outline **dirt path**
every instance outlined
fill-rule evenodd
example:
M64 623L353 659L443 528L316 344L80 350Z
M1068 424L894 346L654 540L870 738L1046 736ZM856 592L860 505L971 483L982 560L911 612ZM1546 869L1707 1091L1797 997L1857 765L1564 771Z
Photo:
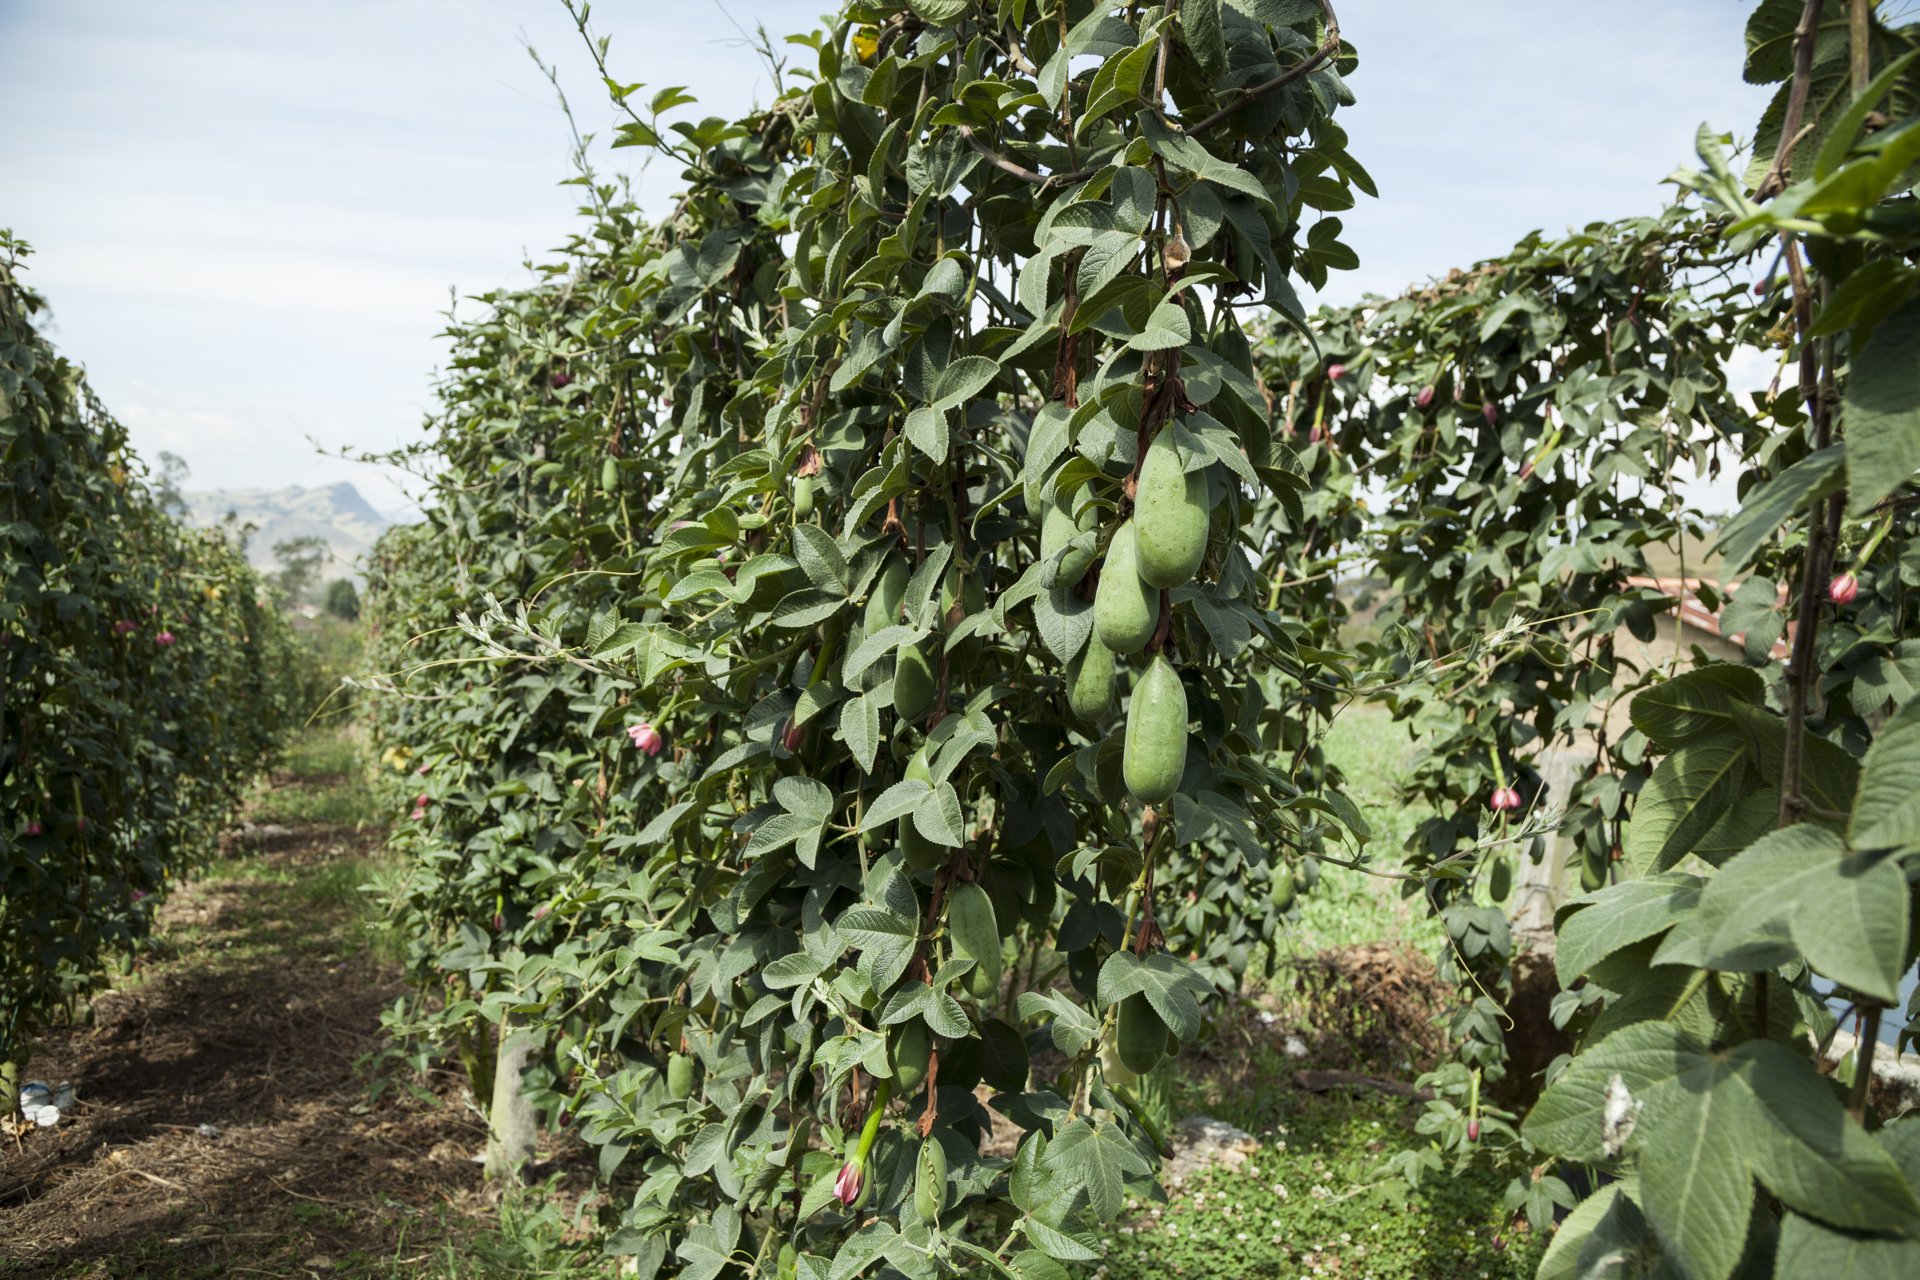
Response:
M231 839L229 860L170 897L160 913L156 947L134 973L94 1000L92 1021L45 1035L29 1065L30 1078L76 1084L78 1108L56 1127L0 1138L0 1276L79 1279L420 1275L445 1262L443 1241L474 1233L485 1214L478 1167L468 1159L484 1142L484 1129L448 1079L434 1078L435 1096L420 1098L399 1087L371 1101L363 1059L379 1050L380 1013L403 991L396 970L372 955L356 890L379 840L378 828L324 820L364 806L364 797L342 771L279 776L252 805L254 824Z

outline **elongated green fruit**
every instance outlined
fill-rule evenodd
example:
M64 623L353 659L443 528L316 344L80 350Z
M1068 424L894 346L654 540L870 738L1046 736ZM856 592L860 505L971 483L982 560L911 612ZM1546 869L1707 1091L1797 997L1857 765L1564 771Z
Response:
M1291 866L1285 863L1281 863L1273 867L1270 894L1270 901L1276 912L1284 913L1293 906L1296 896L1295 876Z
M1121 525L1112 538L1095 595L1095 630L1100 642L1115 653L1132 654L1142 651L1151 639L1158 620L1158 593L1142 580L1137 570L1134 525L1130 519Z
M955 950L961 956L975 961L975 967L966 975L965 983L969 993L978 999L988 999L998 994L1003 964L1002 941L992 901L986 890L976 883L960 883L951 893L947 927Z
M1493 860L1489 876L1489 896L1493 902L1504 902L1511 892L1512 882L1512 864L1505 856L1497 856Z
M685 1100L691 1096L696 1082L696 1063L692 1055L684 1053L675 1053L669 1060L667 1078L670 1095L676 1100Z
M796 518L804 520L812 515L814 504L814 479L810 476L802 476L795 480L793 490L793 504Z
M914 1199L914 1209L921 1222L928 1226L937 1226L944 1205L948 1168L946 1156L938 1138L930 1136L924 1140L917 1160Z
M945 864L950 858L950 851L919 833L913 822L913 815L909 814L898 820L899 843L904 859L911 868L924 871L935 869ZM908 780L933 781L924 748L911 756L903 776Z
M607 456L603 461L600 479L600 486L603 491L611 492L617 489L619 481L618 467L615 459L611 456Z
M1168 589L1186 584L1194 575L1204 558L1211 513L1205 471L1185 472L1169 430L1163 429L1150 445L1138 478L1133 522L1139 576L1152 587Z
M904 1098L916 1092L926 1080L930 1059L931 1045L928 1032L924 1023L916 1018L903 1025L890 1048L890 1053L897 1095Z
M1126 1068L1139 1076L1150 1072L1164 1056L1168 1042L1168 1030L1143 993L1135 993L1122 1000L1117 1016L1116 1039L1119 1058Z
M911 721L926 713L935 698L935 685L930 662L919 645L903 641L896 654L893 700L894 709L901 719Z
M1160 804L1171 798L1178 788L1184 770L1188 727L1187 698L1179 677L1165 657L1157 654L1136 686L1127 716L1122 755L1123 778L1129 792L1143 804Z
M911 575L911 568L904 557L896 554L888 558L869 593L863 620L867 634L873 634L900 621L900 610Z
M1070 662L1068 670L1068 702L1073 714L1085 721L1095 721L1105 716L1112 708L1114 677L1114 652L1103 643L1091 642Z
M1050 491L1043 508L1040 546L1042 559L1050 559L1064 548L1076 537L1095 528L1096 508L1089 506L1084 516L1077 521L1072 511L1072 499ZM1079 583L1092 563L1093 555L1090 549L1078 549L1065 556L1057 567L1053 585L1071 588Z

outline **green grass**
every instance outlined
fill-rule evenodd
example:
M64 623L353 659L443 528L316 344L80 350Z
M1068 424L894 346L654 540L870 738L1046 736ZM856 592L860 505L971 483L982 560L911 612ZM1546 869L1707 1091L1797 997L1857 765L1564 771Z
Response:
M284 775L260 786L252 800L251 817L255 823L288 826L311 824L361 826L369 821L374 805L357 739L348 732L310 732L290 749L283 764Z

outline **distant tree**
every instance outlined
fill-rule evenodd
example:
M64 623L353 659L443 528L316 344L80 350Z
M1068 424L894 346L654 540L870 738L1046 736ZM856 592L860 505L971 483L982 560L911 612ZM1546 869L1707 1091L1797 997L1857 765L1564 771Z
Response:
M330 583L325 593L324 606L328 613L347 621L355 621L359 618L360 604L357 591L352 581L341 577Z
M162 451L157 455L158 475L153 481L153 489L156 505L165 513L177 519L186 517L189 513L180 488L189 477L189 467L184 459L169 451Z
M277 577L278 586L290 602L300 602L316 582L321 569L332 557L331 549L323 538L315 535L304 535L274 543L272 552L280 567Z

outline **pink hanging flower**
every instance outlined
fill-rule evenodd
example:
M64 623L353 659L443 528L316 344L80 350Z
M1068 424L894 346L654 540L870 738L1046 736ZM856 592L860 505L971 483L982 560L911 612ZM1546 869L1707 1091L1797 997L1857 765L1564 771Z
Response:
M1483 405L1482 414L1483 418L1489 427L1496 425L1498 416L1497 406L1490 402Z
M117 636L123 636L131 633L137 629L137 624L129 620L122 619L113 625L113 633Z
M1424 409L1432 405L1436 392L1435 386L1429 385L1422 388L1416 396L1416 403L1417 407Z
M26 832L27 836L38 836L44 834L44 826L39 820L32 820L27 823Z
M1327 366L1327 376L1330 381L1337 382L1345 376L1348 367L1342 363L1337 363Z
M154 642L163 647L167 647L176 643L177 638L170 630L163 630L154 635Z
M145 890L135 889L132 892L132 901L136 903L144 899L147 895Z
M421 793L415 797L414 803L416 808L425 809L430 802L429 794Z
M1480 1123L1478 1119L1473 1119L1469 1121L1467 1132L1467 1137L1469 1142L1477 1142L1480 1134Z
M843 1205L851 1206L859 1199L863 1182L863 1174L858 1161L850 1159L839 1172L834 1185L835 1195Z
M417 821L422 820L426 817L427 811L424 806L413 808L410 815L411 819Z
M1840 574L1832 579L1828 592L1830 600L1837 605L1851 604L1857 597L1859 584L1855 575L1849 572Z
M415 770L416 776L424 776L429 773L431 767L429 763L424 762Z
M1517 810L1522 807L1522 800L1516 789L1501 786L1495 789L1489 801L1489 807L1496 812L1504 812Z
M664 745L664 738L650 722L642 721L627 728L627 733L634 746L649 756L658 756Z

